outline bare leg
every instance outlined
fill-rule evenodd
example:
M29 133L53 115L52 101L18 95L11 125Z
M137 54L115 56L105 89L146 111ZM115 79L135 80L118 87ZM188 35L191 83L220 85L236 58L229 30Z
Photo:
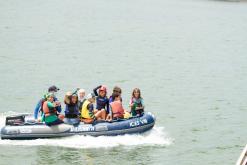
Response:
M100 110L102 111L102 117L105 121L106 117L106 110L104 109Z
M106 118L106 111L103 109L95 113L95 116L97 120L100 119L98 120L102 119L105 120Z
M85 124L89 124L93 123L94 120L92 119L81 119L81 122L84 122Z
M109 113L106 118L107 121L112 121L112 117Z

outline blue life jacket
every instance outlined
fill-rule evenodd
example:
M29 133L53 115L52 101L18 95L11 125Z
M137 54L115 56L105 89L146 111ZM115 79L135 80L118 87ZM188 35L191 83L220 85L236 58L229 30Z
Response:
M109 99L107 97L103 97L99 96L96 98L96 109L98 110L105 109L108 114L109 112Z
M79 111L78 104L68 104L67 106L66 104L65 111L65 117L68 118L77 118L79 114Z

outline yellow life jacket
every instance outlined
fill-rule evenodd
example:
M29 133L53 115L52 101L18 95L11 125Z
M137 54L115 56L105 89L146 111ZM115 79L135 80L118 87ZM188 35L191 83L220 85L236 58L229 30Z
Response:
M81 117L87 119L91 119L90 114L89 116L89 112L88 105L91 103L87 100L86 99L82 106Z

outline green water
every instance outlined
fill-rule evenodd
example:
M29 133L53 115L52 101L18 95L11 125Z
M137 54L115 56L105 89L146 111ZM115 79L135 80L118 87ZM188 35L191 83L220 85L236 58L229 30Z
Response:
M139 87L145 100L146 111L150 111L157 116L156 128L159 133L153 132L148 136L128 136L112 138L103 137L98 139L81 137L62 140L40 140L24 142L18 142L0 141L0 164L134 164L181 164L185 165L212 164L234 164L246 142L247 85L247 3L241 2L233 2L198 0L59 0L49 1L45 0L0 0L0 89L1 119L2 127L5 115L15 112L32 112L36 103L50 85L54 84L61 88L58 96L61 101L65 92L81 86L89 92L96 86L100 84L107 84L110 94L113 86L117 85L122 88L124 105L127 106L133 88ZM76 143L87 146L77 148Z

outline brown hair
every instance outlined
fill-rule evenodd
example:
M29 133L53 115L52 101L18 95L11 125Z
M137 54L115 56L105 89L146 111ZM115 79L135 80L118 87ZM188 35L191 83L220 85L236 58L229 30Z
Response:
M113 93L112 98L113 101L115 101L115 98L119 97L119 94L115 93Z
M111 95L116 94L121 94L122 91L120 87L116 86L113 88L113 94Z
M136 97L134 95L135 90L136 91L139 92L139 98L143 98L141 96L141 92L139 88L134 88L132 94L132 98Z
M71 92L67 92L64 98L64 103L66 104L70 104L71 96L72 98L72 93Z

